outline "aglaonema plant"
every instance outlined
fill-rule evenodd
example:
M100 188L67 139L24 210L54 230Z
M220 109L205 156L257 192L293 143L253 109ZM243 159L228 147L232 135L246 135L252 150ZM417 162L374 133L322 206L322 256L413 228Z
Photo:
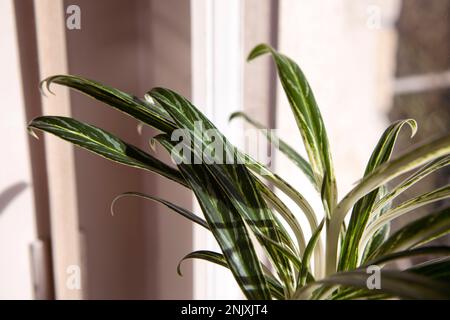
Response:
M233 146L219 131L215 130L225 154L234 154L236 162L222 163L215 162L215 153L198 153L209 148L210 138L197 134L196 125L200 122L205 130L217 129L189 100L166 88L154 88L141 99L118 90L84 78L70 75L58 75L47 78L41 83L50 91L51 83L67 86L102 102L136 119L143 124L157 129L160 133L153 138L171 154L176 166L166 164L148 153L99 128L68 117L45 116L34 119L28 126L31 132L36 129L50 133L110 160L159 174L193 191L202 211L203 217L164 199L132 191L119 196L138 196L158 202L211 232L219 245L222 252L198 251L187 254L181 261L188 259L203 259L229 269L246 297L250 299L357 299L412 298L450 299L450 247L428 245L433 240L450 232L450 208L448 207L411 222L394 233L389 232L390 222L400 216L412 214L416 208L450 197L450 184L427 192L394 206L392 201L406 190L450 162L450 134L417 147L391 160L391 156L399 131L408 126L414 136L417 129L416 121L409 119L394 122L383 133L368 162L364 176L351 191L339 201L329 144L324 123L312 91L302 71L294 61L262 43L253 49L247 60L266 54L272 56L307 153L307 160L282 140L275 146L300 168L295 174L306 175L322 199L323 212L316 212L305 197L269 168ZM423 255L428 261L402 270L394 268L383 268L390 262ZM173 139L173 132L182 129L195 138L179 147L180 142ZM368 285L370 267L378 267L380 281L374 288ZM273 190L277 189L292 199L296 207L290 209ZM234 113L231 118L242 118L259 129L263 127L243 113ZM296 217L301 214L305 216L309 225L301 225ZM387 183L401 176L401 182L390 188ZM310 230L311 236L307 241L304 235L305 227ZM262 253L257 253L255 246L262 247Z

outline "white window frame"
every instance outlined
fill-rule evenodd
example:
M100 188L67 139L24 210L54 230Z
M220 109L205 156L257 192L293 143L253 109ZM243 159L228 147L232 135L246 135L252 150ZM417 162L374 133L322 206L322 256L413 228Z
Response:
M244 59L242 42L242 3L238 0L219 1L201 0L191 0L192 88L192 99L194 104L201 109L232 142L238 146L243 144L243 132L242 125L228 123L228 117L233 111L242 110L243 92L243 63ZM194 299L240 299L242 295L230 272L218 266L201 261L194 263ZM193 246L196 250L200 249L219 250L214 238L200 227L194 226L193 233L194 242ZM194 204L194 211L199 212L198 204Z

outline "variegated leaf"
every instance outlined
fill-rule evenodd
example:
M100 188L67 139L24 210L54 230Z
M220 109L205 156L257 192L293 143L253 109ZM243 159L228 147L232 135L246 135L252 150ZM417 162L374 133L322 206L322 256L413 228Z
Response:
M367 259L372 259L387 254L419 246L427 243L437 238L450 233L450 208L446 208L444 209L411 222L394 233L375 251Z
M322 117L309 84L302 71L296 63L285 55L279 53L269 46L265 44L260 44L253 49L248 57L249 61L264 54L270 53L274 59L281 82L289 102L305 146L315 178L316 183L318 190L323 190L322 195L325 208L328 214L334 209L337 199L337 195L336 184L332 162L328 139Z
M202 163L196 164L186 164L186 156L176 152L172 152L174 147L174 143L167 135L160 135L155 138L168 150L175 159L181 172L195 194L207 222L220 247L229 266L236 280L246 297L250 299L270 299L271 295L263 274L262 268L243 220L241 216L235 207L231 202L217 186L211 174L205 167L206 165Z
M194 151L201 150L199 162L207 162L205 168L210 172L224 193L255 234L261 233L280 245L287 236L281 236L285 231L276 222L273 214L267 206L250 173L244 164L244 160L240 153L227 140L209 120L194 106L185 98L170 90L162 88L154 88L148 94L164 108L171 116L179 127L189 130L194 137ZM294 279L288 260L270 245L266 243L261 243L268 253L283 280L288 284ZM208 143L213 140L223 148L223 156L232 156L233 161L227 161L223 158L216 158L217 154L207 156L205 151L208 147ZM204 128L201 133L207 136L198 136L198 129L197 125ZM214 137L208 136L209 131Z
M450 287L433 279L411 272L388 270L381 270L380 274L382 286L375 291L380 294L385 294L403 299L450 299ZM299 293L298 297L310 296L316 286L320 285L349 287L356 289L367 289L367 282L369 275L364 268L350 271L336 273L323 279L307 285Z
M375 202L380 196L380 188L377 188L362 198L354 205L347 231L343 242L338 270L348 270L356 268L361 252L359 252L358 247L359 242L366 226L369 221L370 215ZM411 119L406 120L397 121L392 124L385 130L372 154L366 167L364 176L368 176L378 167L390 159L396 141L401 128L405 125L409 125L412 130L412 136L414 136L417 130L417 123Z
M318 186L316 184L313 172L311 167L309 163L297 152L288 144L283 140L271 132L261 124L251 118L243 112L235 112L229 117L230 121L236 118L242 118L250 124L261 131L265 135L269 142L274 143L274 138L276 143L273 145L276 147L284 154L299 168L300 168L305 175L312 183L314 187L318 190Z
M51 92L50 87L53 83L69 87L104 103L134 118L163 132L171 132L175 127L174 123L167 115L162 108L155 103L151 104L136 97L123 92L117 89L106 86L95 81L80 77L71 75L56 75L47 78L41 82L41 88L46 87L49 92Z
M178 264L177 271L180 276L182 275L181 270L181 266L182 262L188 259L199 259L214 263L221 266L230 269L225 258L222 254L216 252L205 250L200 250L198 251L192 252L185 256ZM262 265L265 271L264 275L267 282L270 290L273 297L277 299L283 299L285 298L282 285L280 284L278 280L271 275L269 270L268 270Z
M338 245L341 227L348 212L357 201L364 196L381 185L385 184L404 173L414 169L430 161L437 159L450 153L450 134L428 143L419 146L397 158L384 163L378 167L370 174L362 179L340 202L336 208L331 219L327 232L327 275L336 272L337 261Z
M179 214L185 218L193 222L198 224L208 230L210 229L208 225L205 220L201 218L197 215L184 208L177 205L169 201L153 196L138 192L125 192L114 198L114 199L111 205L111 211L114 215L114 207L116 202L120 199L126 197L136 197L144 199L149 200L162 204L168 208Z
M132 145L125 142L106 131L96 127L68 117L45 116L33 119L27 127L31 130L36 129L50 133L57 136L62 139L70 142L80 147L97 154L107 159L133 167L139 168L155 172L182 185L187 185L179 171L169 166L147 153Z
M317 243L320 237L321 232L325 222L324 218L321 223L319 225L317 229L312 235L310 241L309 241L303 256L302 261L302 267L300 273L300 280L299 284L300 286L304 286L308 277L308 270L311 270L310 263L311 257ZM314 263L318 263L317 261Z
M416 197L405 202L394 208L389 210L384 214L380 216L368 225L363 234L361 238L360 246L364 246L367 242L373 235L377 231L387 223L394 219L415 209L428 204L450 197L450 185L448 185L443 187Z

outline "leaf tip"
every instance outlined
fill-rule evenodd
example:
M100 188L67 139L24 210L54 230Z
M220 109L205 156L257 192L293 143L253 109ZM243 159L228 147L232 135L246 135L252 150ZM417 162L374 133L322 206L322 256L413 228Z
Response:
M145 101L149 103L150 105L154 105L155 104L155 100L153 99L151 95L151 91L149 92L147 92L144 96Z
M55 77L56 76L51 76L53 77L48 77L43 80L39 83L39 89L41 93L44 97L47 97L46 91L53 95L55 95L56 94L52 91L50 87L52 82ZM46 90L43 89L45 88Z
M247 62L249 62L254 59L262 55L273 51L273 48L266 44L262 43L254 47L251 51L247 57Z
M177 273L180 277L184 277L183 276L181 269L181 265L183 261L182 259L178 264L177 267Z
M236 118L242 116L243 113L241 111L237 111L235 112L234 112L229 116L228 121L230 122Z
M35 131L34 132L34 128L33 128L31 123L27 126L27 130L30 135L36 139L39 140L39 138Z
M118 195L113 199L113 201L111 203L110 208L110 212L111 216L115 217L115 209L114 209L116 202L122 198L123 197L127 196L127 193L123 193Z
M412 119L408 119L407 123L408 123L411 128L411 134L410 138L413 138L416 134L418 130L418 125L416 121L417 120Z
M157 140L153 138L152 138L150 139L149 140L149 145L150 149L154 152L156 152L156 148Z

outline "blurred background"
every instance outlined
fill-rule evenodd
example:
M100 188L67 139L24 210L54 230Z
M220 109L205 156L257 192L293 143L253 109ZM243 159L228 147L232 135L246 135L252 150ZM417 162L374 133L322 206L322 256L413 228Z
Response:
M133 198L119 201L113 217L110 211L111 200L124 191L139 191L165 198L199 212L191 193L158 176L112 163L49 136L36 140L26 133L26 123L42 114L69 115L113 132L125 140L150 151L163 159L169 160L161 149L149 149L148 140L155 132L146 129L139 135L136 121L81 95L56 86L52 88L56 95L41 96L38 87L39 80L54 74L75 74L101 82L139 96L156 86L168 87L193 100L236 144L241 145L246 127L241 123L228 124L228 115L237 110L244 111L271 128L303 153L301 140L270 60L266 56L246 64L246 54L259 42L269 43L298 62L307 76L314 91L328 130L341 198L363 174L369 156L385 127L395 119L414 118L419 122L419 133L411 140L406 129L396 149L396 155L415 144L444 134L450 130L450 0L351 0L90 0L0 0L0 95L1 99L0 136L2 154L0 164L0 299L141 299L242 298L229 274L221 268L201 262L184 262L182 278L176 274L176 266L182 257L195 249L215 247L214 241L200 230L168 210L152 203ZM306 195L317 198L309 184L282 155L275 155L273 168ZM404 194L404 199L432 186L447 184L450 179L449 167ZM429 211L429 206L409 218L415 218ZM395 221L394 229L405 222Z

